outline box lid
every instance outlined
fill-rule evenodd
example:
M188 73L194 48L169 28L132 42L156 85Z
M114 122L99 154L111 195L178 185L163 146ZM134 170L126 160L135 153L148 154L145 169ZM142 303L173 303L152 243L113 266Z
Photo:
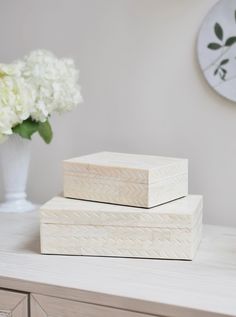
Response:
M100 152L97 153L79 157L70 159L64 161L64 172L66 173L81 174L92 177L106 178L145 184L154 183L169 177L187 173L188 165L188 160L186 159L157 156L121 153L109 152Z
M202 196L198 195L189 195L189 196L149 209L124 206L80 200L77 200L60 197L56 197L51 200L41 207L41 223L56 224L105 226L142 227L169 228L192 228L198 219L202 211Z

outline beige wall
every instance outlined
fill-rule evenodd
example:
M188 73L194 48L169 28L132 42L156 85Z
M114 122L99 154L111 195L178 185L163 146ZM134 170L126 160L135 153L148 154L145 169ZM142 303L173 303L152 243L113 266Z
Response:
M60 56L72 56L78 62L81 72L81 82L85 102L74 112L61 117L55 116L52 121L55 135L52 145L47 146L36 136L32 143L33 155L29 183L29 193L31 198L39 202L45 201L62 189L61 160L78 155L103 150L119 151L184 157L188 157L190 162L190 193L204 193L205 201L205 222L217 224L236 225L236 141L236 105L220 97L210 89L200 73L195 52L195 43L198 30L202 20L216 0L109 0L0 0L0 37L1 41L0 60L6 62L19 57L36 48L48 48Z

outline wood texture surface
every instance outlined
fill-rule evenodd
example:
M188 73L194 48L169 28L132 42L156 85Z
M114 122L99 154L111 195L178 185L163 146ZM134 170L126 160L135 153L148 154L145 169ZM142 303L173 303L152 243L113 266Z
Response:
M64 196L66 197L104 202L141 207L151 207L188 195L188 161L184 159L170 158L154 156L128 154L104 152L94 154L64 161Z
M10 291L2 290L0 288L0 317L28 317L28 296L25 294Z
M153 258L176 259L184 259L189 260L193 259L201 238L202 216L202 196L194 195L190 195L164 205L158 206L148 210L141 208L131 207L68 199L60 197L56 197L41 207L41 249L42 253L51 254L58 254L131 257Z
M74 256L54 256L40 255L39 236L39 222L38 215L28 213L24 215L0 214L0 287L78 301L146 314L176 317L211 317L236 316L236 303L235 299L236 289L236 229L216 226L204 226L203 237L198 253L193 261L172 261L118 258L78 257Z
M150 316L145 314L133 312L101 306L62 299L54 297L44 296L37 294L31 294L31 312L34 317L43 317L47 316L54 317L107 317L146 317Z

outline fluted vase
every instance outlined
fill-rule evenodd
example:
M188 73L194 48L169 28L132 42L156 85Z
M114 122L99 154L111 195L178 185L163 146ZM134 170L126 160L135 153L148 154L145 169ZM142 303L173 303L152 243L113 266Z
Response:
M4 189L4 201L0 205L0 212L26 212L34 210L35 206L29 201L27 199L26 189L28 174L30 159L30 140L24 139L17 135L13 133L7 140L7 141L0 145L0 163L2 178Z

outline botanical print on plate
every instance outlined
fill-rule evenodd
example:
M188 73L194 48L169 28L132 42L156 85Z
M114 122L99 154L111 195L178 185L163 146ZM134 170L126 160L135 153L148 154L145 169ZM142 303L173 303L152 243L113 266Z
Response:
M199 33L197 46L199 62L204 75L210 85L221 95L231 100L236 101L236 0L221 0L214 6L205 19L202 25Z

